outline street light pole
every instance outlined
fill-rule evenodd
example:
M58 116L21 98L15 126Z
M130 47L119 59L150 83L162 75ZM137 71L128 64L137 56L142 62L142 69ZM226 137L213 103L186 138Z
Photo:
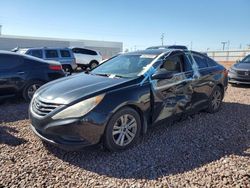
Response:
M221 42L221 43L223 46L223 52L225 50L225 46L227 42Z
M161 38L162 47L164 45L164 41L165 33L162 33L161 36L160 40Z

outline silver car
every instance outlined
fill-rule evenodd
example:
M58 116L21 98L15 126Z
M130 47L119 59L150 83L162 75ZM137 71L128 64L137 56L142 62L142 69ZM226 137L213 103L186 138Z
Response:
M47 60L51 60L60 62L61 63L63 68L66 71L64 72L68 72L72 73L77 67L76 61L73 53L71 49L67 48L52 48L42 47L40 48L19 48L16 52L18 53L30 55L36 57Z

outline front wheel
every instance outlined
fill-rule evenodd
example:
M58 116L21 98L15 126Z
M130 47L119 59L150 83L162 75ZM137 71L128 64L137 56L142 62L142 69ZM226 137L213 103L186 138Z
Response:
M222 104L223 97L223 93L221 88L218 86L216 86L213 91L211 95L209 100L209 104L207 110L207 112L212 113L218 112Z
M120 110L114 114L107 125L104 136L104 144L107 149L111 151L117 151L124 150L134 145L138 140L140 135L141 127L141 123L139 114L133 109L128 107L127 107Z

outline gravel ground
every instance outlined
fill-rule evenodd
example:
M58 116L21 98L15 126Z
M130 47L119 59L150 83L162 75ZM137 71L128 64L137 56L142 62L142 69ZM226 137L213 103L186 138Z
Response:
M229 87L221 111L213 115L204 112L172 125L162 125L151 129L141 142L136 146L129 150L119 153L111 153L103 150L98 146L87 148L79 152L66 152L57 148L42 143L32 132L29 127L29 121L27 117L27 111L28 105L21 101L8 101L0 105L0 179L0 187L238 187L250 187L250 122L249 118L250 110L250 88Z

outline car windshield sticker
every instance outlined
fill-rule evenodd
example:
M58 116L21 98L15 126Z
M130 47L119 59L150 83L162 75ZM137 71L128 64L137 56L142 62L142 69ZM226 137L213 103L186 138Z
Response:
M157 55L148 54L144 54L139 57L141 58L149 58L154 59Z

